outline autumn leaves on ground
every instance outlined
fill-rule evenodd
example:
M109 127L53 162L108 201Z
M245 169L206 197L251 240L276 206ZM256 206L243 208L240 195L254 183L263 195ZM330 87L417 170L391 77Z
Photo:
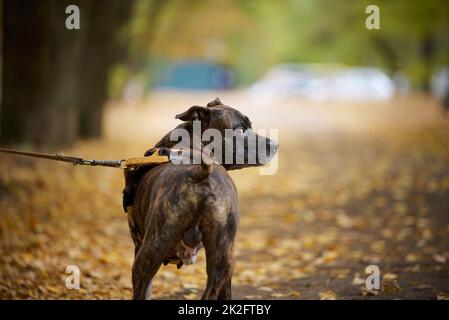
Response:
M236 263L233 281L233 298L241 299L448 299L449 290L449 119L433 100L420 96L397 98L389 103L315 103L295 100L269 103L247 98L243 92L219 94L223 101L247 114L256 128L279 128L279 171L273 176L261 176L258 169L247 169L231 173L239 190L241 217L236 246ZM0 155L0 299L129 299L132 293L131 274L133 247L124 213L121 208L122 174L120 169L79 167L55 162ZM158 92L141 104L110 104L105 115L105 136L103 140L81 142L63 151L67 154L98 159L117 159L140 155L177 123L173 116L194 104L205 104L217 94ZM172 265L160 269L153 286L153 297L157 299L196 299L200 297L206 281L204 252L196 264L178 270ZM377 264L381 273L381 290L365 289L365 267ZM67 265L77 265L81 272L81 289L69 290L65 285Z

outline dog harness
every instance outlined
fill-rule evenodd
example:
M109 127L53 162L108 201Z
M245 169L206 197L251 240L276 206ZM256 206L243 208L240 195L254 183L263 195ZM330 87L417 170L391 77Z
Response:
M154 148L147 151L144 158L149 158L153 161L145 161L147 162L137 161L133 162L124 169L125 187L123 191L123 207L127 215L128 222L132 237L135 244L142 244L143 235L137 226L136 223L133 210L134 206L134 199L136 190L139 183L144 174L156 166L169 162L173 160L182 158L182 149ZM164 265L171 264L176 264L178 269L182 267L183 261L175 254L165 258L163 262ZM181 244L185 250L190 253L196 249L187 246L182 239Z

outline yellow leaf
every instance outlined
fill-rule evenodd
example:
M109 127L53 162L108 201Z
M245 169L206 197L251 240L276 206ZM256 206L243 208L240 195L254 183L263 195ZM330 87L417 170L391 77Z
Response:
M437 262L442 264L446 263L446 259L447 260L445 256L437 254L436 253L433 257L433 259Z
M276 298L295 297L298 297L302 294L298 291L290 291L292 292L284 293L273 293L272 292L271 297Z
M365 283L365 279L361 278L359 273L356 273L352 283L352 285L357 286L366 284Z
M397 279L398 276L396 274L392 273L386 273L383 277L383 279L388 281L389 280L393 280Z
M184 294L183 297L188 300L194 300L198 299L197 294L195 293L190 293L188 294Z
M336 295L333 291L329 290L325 290L327 291L321 292L319 294L320 300L336 300L337 296Z
M449 300L449 293L443 292L441 292L437 294L437 300Z

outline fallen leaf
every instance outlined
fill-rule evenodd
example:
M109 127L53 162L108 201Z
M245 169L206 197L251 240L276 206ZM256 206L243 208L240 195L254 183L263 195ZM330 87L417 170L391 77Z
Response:
M422 285L421 285L413 287L414 290L429 290L433 289L433 287L429 285L424 285L426 284Z
M394 280L398 278L398 276L396 274L392 273L386 273L383 277L383 279L388 281L389 280Z
M300 292L296 291L290 291L292 292L284 293L272 293L270 296L274 298L278 298L293 297L298 297L302 294Z
M363 285L366 283L366 280L362 278L361 278L359 273L356 273L353 280L352 285L356 286Z
M337 225L343 228L348 229L353 227L355 223L351 217L344 213L339 213L336 218Z
M260 295L246 295L245 294L244 299L254 300L258 300L264 298Z
M271 292L274 290L270 287L266 286L262 286L262 287L257 288L262 291Z
M191 283L185 282L187 283L182 283L182 287L185 289L198 289L198 285L193 283Z
M437 300L449 300L449 293L443 292L439 292L437 295Z
M187 294L184 294L183 297L188 300L194 300L198 299L198 297L196 293L191 293Z
M433 257L433 259L437 262L442 264L446 263L447 260L445 256L439 254L435 254Z
M321 292L319 294L320 300L336 300L337 296L336 295L333 291L329 290L325 290L327 291Z
M384 281L382 287L382 292L388 294L396 293L400 291L401 290L399 284L396 280L392 280L388 281Z
M408 262L416 262L418 260L419 256L415 254L411 253L412 254L408 254L405 259Z
M379 290L369 289L365 287L363 287L362 289L361 287L362 294L365 296L375 296L379 294Z

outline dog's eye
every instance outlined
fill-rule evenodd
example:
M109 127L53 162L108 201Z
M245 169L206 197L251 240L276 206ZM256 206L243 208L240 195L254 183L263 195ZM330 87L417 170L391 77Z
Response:
M241 127L236 129L233 131L237 134L244 134L245 131L244 128Z

